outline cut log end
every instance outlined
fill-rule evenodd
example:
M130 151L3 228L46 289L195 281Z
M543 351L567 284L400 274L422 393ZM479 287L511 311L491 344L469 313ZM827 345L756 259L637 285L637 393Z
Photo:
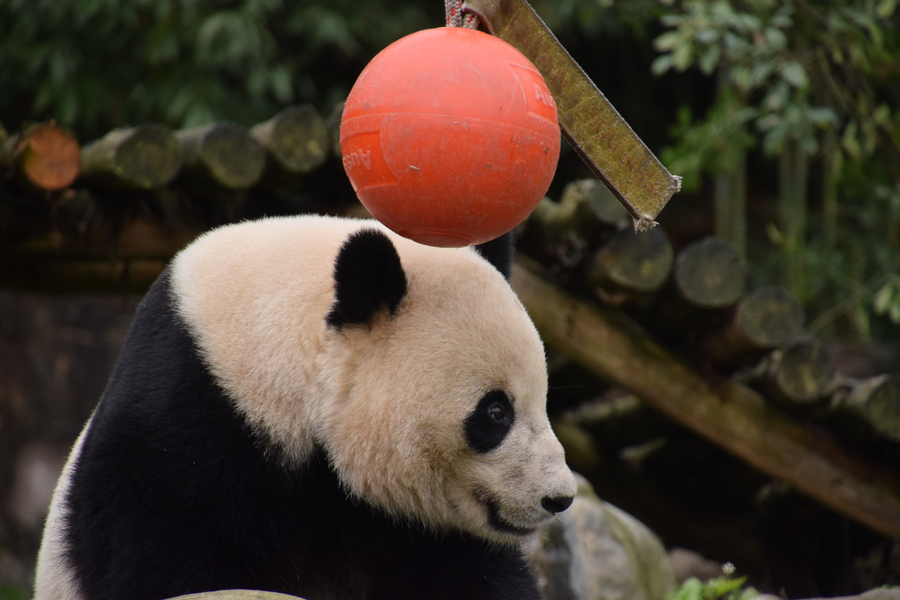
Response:
M744 294L746 289L747 271L746 265L733 244L722 238L709 236L685 247L678 255L675 262L674 278L678 291L688 303L697 307L707 309L723 308L735 304Z
M831 390L836 374L823 345L819 341L814 341L795 345L781 352L775 364L772 382L777 389L772 397L797 407L819 405Z
M118 171L124 179L133 183L135 187L142 189L153 189L161 187L168 183L176 174L180 165L180 155L176 141L171 130L167 127L155 124L147 124L135 128L134 134L123 140L116 153Z
M588 277L590 283L609 292L623 290L636 293L650 293L660 288L667 280L672 268L674 254L667 235L661 228L655 228L642 233L636 233L627 229L619 232L597 253L590 270Z
M804 320L803 308L799 303L787 290L780 286L763 286L750 293L743 300L738 308L735 320L752 344L759 348L774 348L792 344L802 332Z
M81 160L80 147L74 135L66 130L51 124L37 125L22 134L16 142L15 157L21 173L29 183L40 190L51 191L61 190L71 185L78 176L81 168Z
M620 202L602 181L594 179L584 179L573 182L564 190L561 203L565 201L567 193L581 195L591 209L592 215L603 225L610 227L620 227L629 221L630 215Z
M877 432L894 441L900 441L900 375L880 377L871 388L866 395L863 406L869 421Z
M227 122L220 122L198 128L180 131L175 134L181 146L184 163L182 175L199 179L204 183L208 182L226 189L233 190L247 189L255 184L261 177L265 164L265 154L259 143L253 139L245 128L235 123Z
M251 130L251 134L263 147L281 168L291 173L300 174L312 171L325 161L329 152L329 136L325 122L312 105L296 105L284 109L268 121L255 126Z
M802 307L787 290L778 286L763 286L753 291L741 300L726 326L708 331L701 343L710 359L719 366L728 370L755 362L773 349L787 347L798 341L802 333L804 316Z
M86 146L82 152L82 176L96 184L112 189L127 190L148 190L161 188L169 183L178 173L181 163L180 149L174 134L167 126L156 123L148 123L131 128L114 130L101 139Z

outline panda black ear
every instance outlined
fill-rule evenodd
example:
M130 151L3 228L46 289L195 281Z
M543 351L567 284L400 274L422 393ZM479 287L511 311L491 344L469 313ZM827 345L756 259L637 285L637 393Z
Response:
M514 252L513 235L512 230L495 239L476 246L475 247L479 254L495 267L508 281L511 275Z
M383 232L373 229L364 229L352 234L341 247L336 259L333 275L335 290L335 300L326 318L328 324L338 329L350 325L370 323L378 311L385 307L393 316L407 291L407 282L398 253L390 240Z

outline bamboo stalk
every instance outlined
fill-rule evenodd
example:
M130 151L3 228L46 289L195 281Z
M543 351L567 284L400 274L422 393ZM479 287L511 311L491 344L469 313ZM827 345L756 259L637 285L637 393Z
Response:
M747 249L746 232L746 153L742 152L736 169L730 172L723 172L716 175L715 180L715 235L726 239L732 243L741 258L746 258Z
M784 284L793 295L802 300L804 296L805 282L805 260L803 255L807 217L806 203L807 195L809 158L799 141L791 139L786 142L779 160L779 191L781 207L781 219L784 232L783 261Z
M599 376L633 392L660 411L771 476L790 482L799 490L835 510L889 537L900 538L900 480L893 474L849 455L831 440L793 421L768 407L760 395L742 384L730 381L708 381L670 355L626 317L570 296L528 271L521 263L514 267L512 284L546 342Z

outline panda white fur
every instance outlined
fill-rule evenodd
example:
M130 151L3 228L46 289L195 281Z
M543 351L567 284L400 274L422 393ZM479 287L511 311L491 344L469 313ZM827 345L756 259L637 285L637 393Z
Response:
M538 599L537 585L521 557L520 541L571 502L576 485L545 414L546 372L540 337L506 281L512 256L508 237L474 249L436 249L396 236L375 222L319 217L291 217L237 224L209 232L179 254L143 299L105 393L75 447L56 490L39 557L35 600L152 600L207 590L245 588L291 593L310 599Z

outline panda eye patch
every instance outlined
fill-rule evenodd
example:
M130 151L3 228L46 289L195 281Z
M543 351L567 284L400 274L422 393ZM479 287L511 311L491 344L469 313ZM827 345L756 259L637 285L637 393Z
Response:
M498 447L505 438L512 426L515 416L513 406L507 394L499 390L494 390L484 395L464 422L464 430L466 441L471 448L480 453L486 453Z

